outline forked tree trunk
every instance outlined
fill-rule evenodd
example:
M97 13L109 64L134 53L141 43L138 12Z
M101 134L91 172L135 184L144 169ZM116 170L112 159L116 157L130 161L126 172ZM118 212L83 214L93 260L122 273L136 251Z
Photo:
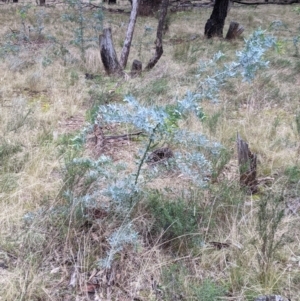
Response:
M108 74L114 74L121 75L122 73L122 69L119 63L114 47L112 39L111 30L111 28L106 28L103 30L103 34L99 36L100 42L100 49L101 59L105 69Z
M207 20L205 27L205 35L207 38L211 38L215 36L219 37L223 37L223 30L229 6L229 0L216 0L214 6L213 11L210 17L211 18Z
M130 16L130 20L128 26L126 36L124 42L124 43L121 54L120 61L121 68L123 68L123 70L126 66L130 50L132 39L133 35L138 12L139 2L141 0L133 0L132 4L132 8Z
M162 3L160 16L157 29L157 35L155 43L156 47L155 53L148 63L145 69L148 70L152 69L156 64L162 55L163 53L162 39L163 35L165 20L168 10L169 0L163 0Z
M114 47L110 28L103 29L103 34L99 38L101 59L105 69L108 74L123 76L126 74L122 71L126 66L129 54L134 30L136 21L139 2L141 0L132 0L132 9L129 23L119 63ZM163 53L162 40L164 25L169 3L169 0L162 0L161 12L158 24L156 40L156 50L154 56L150 60L148 64L145 69L148 70L152 69L158 61ZM131 75L135 76L141 73L142 66L141 62L136 60L133 65Z
M245 188L251 193L256 193L258 189L257 187L258 183L256 178L257 174L257 156L250 151L247 143L240 138L239 134L237 134L237 144L238 158L240 177L240 183L241 187Z

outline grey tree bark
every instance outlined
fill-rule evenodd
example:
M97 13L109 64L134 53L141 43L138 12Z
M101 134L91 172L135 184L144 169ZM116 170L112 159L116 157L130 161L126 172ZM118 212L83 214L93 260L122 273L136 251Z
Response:
M155 43L156 47L155 53L148 63L145 69L148 70L152 69L156 64L162 55L163 54L162 37L163 37L164 25L168 10L169 0L163 0L162 3L160 16L157 29L157 35Z
M99 36L100 42L100 51L101 59L105 69L108 74L114 74L121 75L122 73L122 69L119 63L115 50L112 39L111 30L111 28L106 28L103 30L103 34Z
M112 40L111 29L107 28L103 30L103 34L99 36L100 45L100 49L101 59L105 69L107 73L111 75L115 75L124 76L125 74L123 71L127 63L131 45L134 30L137 16L138 12L139 2L141 0L132 0L132 9L129 23L119 63ZM150 60L145 69L145 70L149 70L153 68L161 57L163 53L162 40L163 33L165 20L168 10L169 0L163 0L162 3L161 12L158 24L156 39L156 50L154 56ZM135 60L132 69L131 75L136 76L140 74L142 70L142 62Z
M132 39L133 35L138 12L139 2L141 0L133 0L132 3L132 8L130 16L130 18L124 43L121 54L120 61L120 65L123 69L126 67L130 50Z

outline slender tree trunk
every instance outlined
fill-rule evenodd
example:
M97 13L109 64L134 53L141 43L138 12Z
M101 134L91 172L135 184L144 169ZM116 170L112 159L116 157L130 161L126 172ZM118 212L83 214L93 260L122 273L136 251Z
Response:
M121 75L122 73L122 69L119 63L114 47L112 39L111 30L110 28L105 28L103 31L103 35L99 36L100 42L100 52L102 61L105 69L108 74L116 74Z
M156 50L154 55L150 60L147 65L145 69L148 70L152 69L156 64L162 55L163 53L162 39L164 27L165 20L168 10L169 0L163 0L162 3L161 9L160 16L157 29L157 35L155 43L156 47Z
M223 37L223 30L225 22L226 16L227 18L227 13L229 6L229 0L216 0L214 6L213 11L210 17L211 18L207 20L205 27L205 35L207 38L211 38L215 36L222 37Z
M133 0L132 4L132 8L131 12L130 19L127 30L126 37L124 41L124 43L121 54L120 61L121 68L123 68L123 70L126 66L130 50L131 44L135 26L136 21L137 17L139 2L141 0Z

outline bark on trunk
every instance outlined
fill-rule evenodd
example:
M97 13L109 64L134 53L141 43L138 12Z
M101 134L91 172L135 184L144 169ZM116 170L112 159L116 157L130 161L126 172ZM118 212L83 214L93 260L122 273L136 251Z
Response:
M100 42L100 49L101 59L105 69L108 74L114 74L121 75L122 73L122 69L118 61L118 60L114 47L111 34L111 28L107 28L103 30L103 34L99 36Z
M240 177L240 185L248 190L248 192L252 193L256 193L258 189L257 188L258 183L256 178L257 172L257 156L250 151L247 143L240 138L239 134L237 134L237 144L238 158Z
M150 60L147 65L145 69L148 70L152 69L156 64L162 55L163 53L162 38L163 34L164 26L165 21L168 10L169 0L163 0L162 3L161 11L157 29L157 35L155 43L156 47L156 50L154 55Z
M140 0L133 0L132 4L132 8L129 22L127 30L126 36L122 50L120 60L120 64L123 69L126 67L129 54L132 40L133 35L136 21L138 11L139 3Z
M222 37L223 37L223 30L229 6L229 0L216 0L215 4L214 5L213 11L210 17L211 18L207 20L205 27L205 35L207 38L211 38L215 36Z
M244 27L242 26L238 23L234 21L233 20L230 24L226 37L226 39L230 40L235 39L241 35L244 31Z

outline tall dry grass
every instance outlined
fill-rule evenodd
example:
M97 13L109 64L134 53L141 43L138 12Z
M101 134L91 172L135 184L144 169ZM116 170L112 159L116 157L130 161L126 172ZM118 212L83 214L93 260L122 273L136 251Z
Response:
M72 147L68 139L85 125L87 113L98 100L97 95L104 95L108 101L120 100L125 94L132 93L139 101L150 104L171 104L188 90L194 90L197 84L196 74L198 61L209 59L219 50L225 53L228 61L235 59L235 52L243 47L243 39L232 42L217 39L207 40L203 37L204 25L210 14L211 8L170 14L170 28L164 37L164 55L154 69L138 78L125 81L105 75L97 48L87 49L85 63L81 61L79 51L67 43L71 35L59 17L64 8L45 8L48 14L44 31L60 39L69 52L66 57L58 54L47 67L43 65L43 60L51 55L49 42L23 44L19 54L8 56L0 62L0 101L1 105L0 120L0 300L89 300L98 296L98 300L131 300L135 297L147 300L170 298L193 300L204 291L202 284L206 284L213 297L213 290L204 280L208 278L227 291L223 296L226 300L251 300L259 294L277 293L299 301L299 211L287 210L275 238L285 234L284 243L272 256L272 267L265 276L265 281L261 281L261 268L258 261L261 243L257 233L257 218L258 204L262 196L247 196L239 190L235 148L235 139L237 131L248 142L252 151L258 154L258 176L271 179L267 186L262 186L262 192L270 190L284 194L286 208L296 207L299 200L299 175L295 171L293 180L287 171L299 168L299 135L296 125L296 115L299 111L300 87L299 57L295 57L292 37L299 35L299 17L294 10L295 6L266 6L250 7L234 5L228 14L225 32L231 19L245 26L244 38L259 27L278 37L279 48L268 53L269 68L260 72L250 85L234 78L223 87L219 103L204 102L203 107L206 117L201 124L192 118L187 123L190 128L222 143L232 155L215 184L195 196L208 223L198 231L204 242L181 254L172 253L156 236L149 244L142 240L136 248L128 248L120 255L115 266L115 286L109 287L103 273L97 266L97 261L105 255L107 237L114 228L104 229L101 221L93 225L77 225L70 212L64 213L65 203L61 196L65 183L65 159L85 152ZM157 18L140 16L137 21L129 62L138 57L145 65L153 53ZM2 5L0 9L0 26L1 46L4 42L4 35L21 28L18 12L20 6ZM106 13L103 24L111 26L116 50L120 54L126 30L127 15ZM179 196L186 182L175 175L170 179L156 179L154 187L161 190L167 186L173 199ZM145 233L151 221L143 203L137 208L135 222ZM96 285L96 294L88 294L88 280L94 272L99 274L100 288ZM117 159L125 158L133 164L132 148L123 147ZM230 247L215 249L209 241L229 243ZM85 80L85 72L100 76L96 81ZM271 26L274 20L281 20L284 25L275 30ZM27 22L34 18L34 7L28 14ZM172 272L175 276L172 281L168 275Z

